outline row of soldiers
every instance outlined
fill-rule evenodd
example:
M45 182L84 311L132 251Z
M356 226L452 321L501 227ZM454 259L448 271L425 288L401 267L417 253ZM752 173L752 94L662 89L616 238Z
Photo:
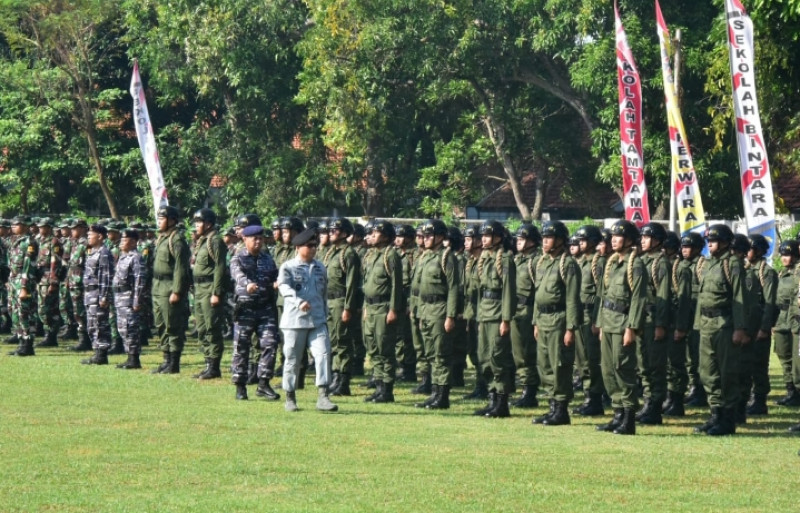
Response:
M610 396L614 417L599 430L633 435L637 424L662 424L664 415L684 416L684 405L711 405L711 417L698 431L713 435L734 433L747 414L767 414L768 366L772 338L783 369L788 394L780 404L800 405L798 274L795 269L800 253L796 240L779 245L783 268L778 275L764 259L770 244L764 237L734 235L726 225L712 225L705 238L695 233L681 238L653 222L640 229L628 221L620 221L604 232L592 225L581 226L571 237L563 222L548 222L540 229L525 223L512 235L496 220L459 230L432 219L415 228L375 219L363 227L339 216L316 224L320 242L318 257L328 272L328 322L333 352L333 379L328 388L333 395L350 395L350 377L360 371L366 354L370 357L375 392L366 398L367 402L394 402L393 390L398 366L403 380L422 379L415 391L429 396L416 406L428 409L449 408L451 387L461 386L468 359L476 369L476 388L467 398L488 398L488 405L475 413L490 417L509 417L509 399L519 379L522 389L513 406L538 407L537 394L542 387L549 398L549 410L532 421L544 425L569 425L574 373L582 380L585 400L572 414L603 415L603 394ZM107 273L120 269L107 244L115 228L91 226L97 240L83 239L84 221L70 222L70 240L61 242L42 221L37 241L29 236L30 220L20 215L10 223L15 236L7 242L9 270L8 291L20 356L33 354L30 320L36 301L49 346L61 319L56 301L66 280L72 319L79 334L88 328L96 354L85 363L106 363L115 338L122 338L129 358L121 368L136 368L149 306L165 359L155 372L178 372L187 327L189 290L193 285L196 328L207 362L200 379L219 378L226 317L251 328L234 330L233 378L239 398L243 384L258 382L257 396L278 399L270 385L279 351L276 319L280 317L281 295L264 292L264 303L248 307L248 298L231 290L230 260L243 251L242 230L262 224L256 215L243 215L221 238L211 209L201 209L193 216L194 234L191 246L182 237L176 208L166 207L159 211L158 239L148 243L147 230L118 229L122 239L136 239L123 253L133 252L143 243L135 271L125 283L95 289L85 270L77 272L76 248L84 245L85 259L105 248L111 253ZM268 245L263 249L278 267L295 253L290 241L309 226L294 217L278 219L266 233ZM111 310L116 293L123 299L125 329L109 337L84 321L87 293L100 292L96 305ZM74 288L84 293L83 309L77 303ZM643 387L644 405L639 410L639 388ZM249 344L254 333L260 343Z

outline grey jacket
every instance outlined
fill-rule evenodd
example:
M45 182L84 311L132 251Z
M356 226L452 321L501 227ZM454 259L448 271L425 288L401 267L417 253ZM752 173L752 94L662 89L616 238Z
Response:
M319 327L326 324L328 311L327 304L327 274L325 266L316 259L309 263L304 262L296 256L281 265L278 277L279 291L284 299L284 310L278 326L282 329L303 329ZM300 305L306 301L311 305L311 309L306 312L300 311Z

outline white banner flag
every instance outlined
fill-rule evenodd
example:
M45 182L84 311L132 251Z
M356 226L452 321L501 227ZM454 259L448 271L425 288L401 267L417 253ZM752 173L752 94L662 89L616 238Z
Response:
M168 205L168 198L161 169L159 156L146 102L145 94L143 89L138 67L138 61L134 61L134 69L130 89L130 93L133 99L133 112L138 141L146 167L152 195L154 208L154 214L157 218L157 212L160 207Z

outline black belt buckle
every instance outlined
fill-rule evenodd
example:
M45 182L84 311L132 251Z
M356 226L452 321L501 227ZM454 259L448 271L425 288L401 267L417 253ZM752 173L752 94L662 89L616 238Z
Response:
M419 295L420 299L425 303L429 303L446 302L448 296L442 295L437 295L433 294L431 295Z
M502 298L502 292L499 292L491 290L484 290L482 293L482 298L486 299L495 300L501 300Z
M565 305L557 304L552 305L539 305L538 308L539 313L555 313L563 311L566 309Z
M372 305L379 304L389 302L389 297L387 296L374 296L370 297L365 297L365 301L368 305Z
M214 278L213 276L195 276L194 279L195 284L198 284L209 283L213 282Z
M603 307L617 313L628 314L628 306L621 304L615 302L607 299L603 299Z

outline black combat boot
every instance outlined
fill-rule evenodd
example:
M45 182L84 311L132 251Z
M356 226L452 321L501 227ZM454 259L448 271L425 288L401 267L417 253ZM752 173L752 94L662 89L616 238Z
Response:
M623 415L620 424L614 429L613 433L619 435L635 435L636 431L636 420L635 413L633 408L625 408L623 411Z
M666 416L681 417L685 416L684 400L684 396L675 392L669 392L671 398L666 402L670 403L668 407L664 409L663 414Z
M341 373L338 371L332 371L332 379L328 387L328 395L332 395L335 390L339 387L341 380Z
M663 424L662 411L662 405L663 401L659 400L651 400L649 404L649 410L642 416L638 417L638 422L644 425L659 425Z
M711 414L708 420L702 425L695 428L694 431L696 433L705 433L714 426L718 424L720 420L721 412L721 407L711 407Z
M4 339L4 343L8 345L20 344L19 343L19 337L15 334Z
M371 389L375 389L377 386L377 380L375 379L374 370L373 371L371 375L370 375L364 385L366 388Z
M738 425L746 424L747 420L747 399L741 399L732 410L733 414L734 423Z
M167 374L180 374L180 368L181 352L170 352L170 358L169 367L162 373Z
M210 358L204 358L205 366L203 370L198 373L192 375L192 378L197 379L201 378L203 376L208 372L210 365Z
M78 340L78 334L77 325L73 324L68 324L70 325L64 326L65 330L63 336L60 335L62 340L67 341Z
M206 380L215 379L221 378L221 370L220 368L221 358L209 358L207 369L205 372L200 375L198 379L202 380Z
M433 383L432 387L432 391L431 395L422 402L418 403L415 403L415 407L420 408L427 408L431 404L437 400L440 392L440 386Z
M116 368L121 369L140 369L141 367L140 359L139 354L129 354L127 360L122 363L117 365Z
M521 396L510 405L520 408L533 408L539 406L538 400L536 396L537 392L536 388L528 385L524 385L523 387Z
M592 393L588 393L586 400L579 408L572 412L582 416L600 416L605 414L602 399L602 394Z
M458 363L452 366L451 373L451 378L452 386L457 387L465 387L465 382L464 378L465 364L463 363Z
M43 340L36 345L36 347L58 347L57 337L57 333L54 331L50 331Z
M380 380L375 380L375 391L369 396L364 399L364 402L374 402L376 398L383 394L384 383Z
M394 383L382 383L382 393L376 397L372 402L377 403L391 403L395 402L395 398L393 394Z
M540 416L533 418L532 421L533 424L542 424L546 420L552 416L555 412L556 403L554 399L549 399L549 411L544 414Z
M29 336L19 338L19 344L16 350L10 352L7 354L14 356L26 357L27 356L35 356L34 346L33 341L33 337Z
M338 385L336 389L332 391L330 395L335 396L351 396L350 381L351 379L349 374L345 373L340 373L340 380Z
M82 360L81 363L85 365L108 365L108 349L96 349L93 356L87 359Z
M276 401L280 399L280 395L276 392L274 390L271 386L268 379L264 378L260 378L258 382L258 386L256 390L256 395L270 401Z
M433 402L426 406L427 409L449 409L450 407L449 394L450 390L450 386L443 385L445 386L439 386L439 392L437 398Z
M246 384L236 384L236 397L235 395L236 400L248 400L248 396Z
M398 378L399 381L407 383L416 383L417 381L416 373L415 369L415 365L409 365L407 364L402 366L402 370L400 375Z
M787 385L787 395L781 404L785 406L793 407L800 406L800 391L797 390L793 383L791 385Z
M91 342L87 332L85 330L79 330L78 337L78 344L69 348L71 351L80 352L89 351L92 349Z
M8 313L3 313L0 317L0 334L10 334L12 327L12 322L11 318Z
M163 360L161 364L156 368L151 371L151 374L156 374L163 373L170 368L170 363L171 353L167 351L163 351Z
M731 435L735 434L736 428L736 408L720 408L719 418L717 423L709 428L706 434L710 436L718 436Z
M751 401L748 406L746 413L749 415L768 415L768 408L766 400L766 394L754 394Z
M692 387L689 394L686 399L685 404L686 406L695 407L704 407L708 406L707 395L702 385L698 384L693 386Z
M482 381L476 381L474 389L471 393L464 396L463 399L469 400L478 399L476 400L486 399L489 397L489 393L487 383L481 380Z
M644 401L643 407L635 414L636 421L638 421L643 417L649 414L652 407L652 401L647 397Z
M491 411L495 407L497 400L497 394L494 390L488 393L488 397L489 401L488 405L483 408L474 411L474 416L484 416L487 412Z
M124 342L123 342L122 338L118 336L118 337L114 338L112 344L111 348L109 350L108 355L114 355L125 354Z
M612 418L607 424L600 425L596 426L596 430L606 432L612 432L618 428L622 423L624 415L624 408L615 408Z
M252 385L258 383L258 378L257 374L258 364L256 363L249 363L248 370L248 379L245 385Z
M412 393L415 394L430 395L432 393L431 372L422 372L421 375L421 381L419 385L412 390Z
M542 424L549 426L570 425L571 421L568 408L568 401L556 401L553 414L547 418L543 420Z
M510 413L507 393L498 393L496 402L494 407L485 414L486 417L495 418L503 418L510 417Z

